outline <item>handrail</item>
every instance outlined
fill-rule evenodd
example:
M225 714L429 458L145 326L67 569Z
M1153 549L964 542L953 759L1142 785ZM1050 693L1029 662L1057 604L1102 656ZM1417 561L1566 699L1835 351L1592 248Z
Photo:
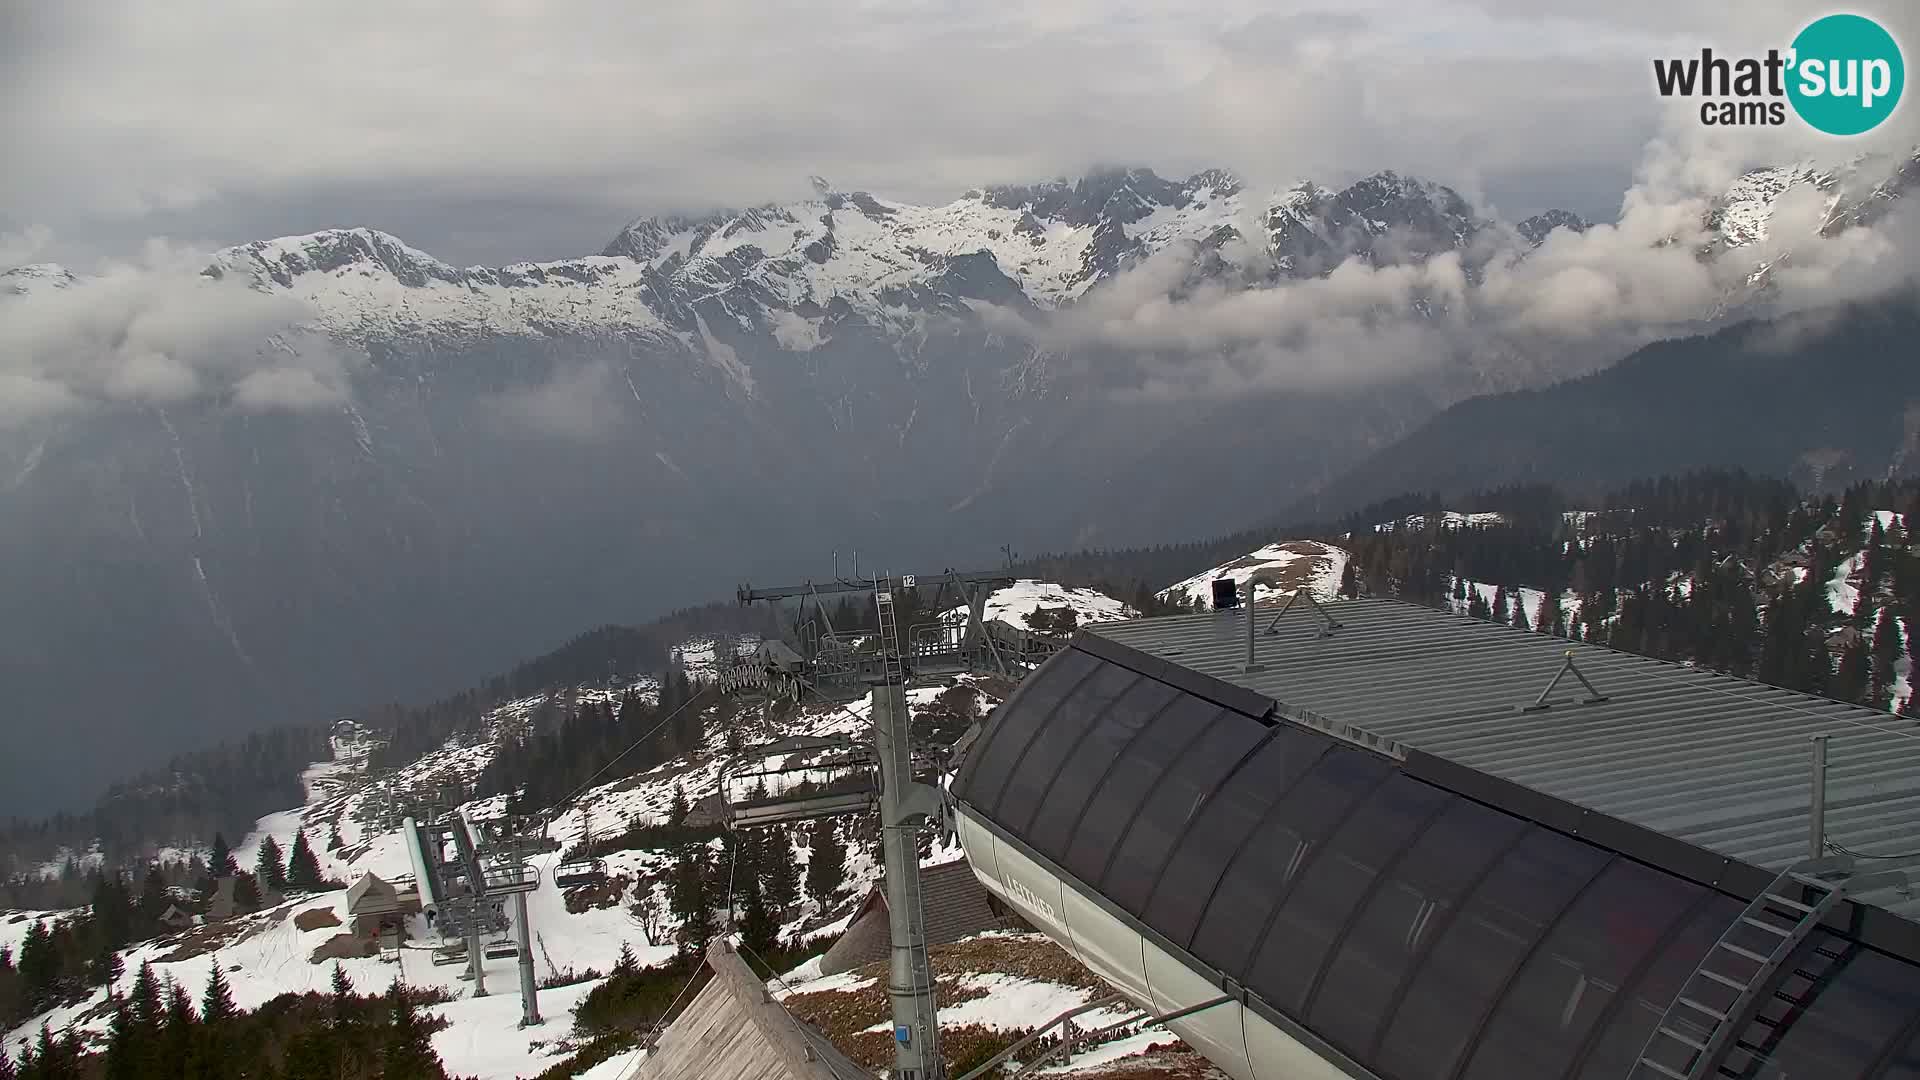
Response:
M1062 1053L1070 1051L1075 1045L1109 1035L1129 1026L1154 1027L1236 1000L1233 996L1222 996L1214 999L1155 1016L1131 1018L1098 1030L1081 1033L1073 1039L1064 1041L1033 1061L1024 1065L1014 1076L1013 1080L1028 1076Z
M1076 1016L1127 1001L1126 996L1119 994L1113 994L1088 1003L1062 1013L985 1062L961 1076L956 1080L974 1080L998 1067L1018 1052L1055 1028L1060 1026Z

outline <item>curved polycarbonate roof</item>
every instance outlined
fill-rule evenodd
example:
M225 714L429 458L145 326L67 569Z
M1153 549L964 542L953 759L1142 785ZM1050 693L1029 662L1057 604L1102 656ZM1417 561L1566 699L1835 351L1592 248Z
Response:
M1663 846L1660 836L1499 781L1474 787L1479 774L1398 743L1380 744L1321 715L1314 726L1284 717L1274 700L1173 663L1185 649L1227 666L1243 614L1118 623L1050 660L999 707L969 752L952 789L962 805L1083 892L1098 896L1200 968L1245 987L1260 1006L1283 1014L1386 1080L1547 1080L1556 1076L1624 1080L1680 985L1770 876L1729 862L1687 864L1688 845ZM1762 1062L1750 1077L1920 1077L1920 966L1850 935L1820 929L1796 950L1731 1060ZM1354 693L1398 685L1384 637L1347 660ZM1157 641L1159 657L1112 644ZM1557 724L1571 709L1525 715ZM1360 604L1335 609L1351 630ZM1529 702L1554 674L1551 664L1533 684ZM1447 706L1426 697L1428 719Z

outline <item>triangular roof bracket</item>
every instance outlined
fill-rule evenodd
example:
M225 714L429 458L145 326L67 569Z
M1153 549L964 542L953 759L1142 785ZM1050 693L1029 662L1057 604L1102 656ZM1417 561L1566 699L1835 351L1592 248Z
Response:
M1310 588L1302 587L1290 594L1285 602L1269 623L1265 632L1269 635L1276 635L1278 623L1292 608L1296 602L1304 600L1305 606L1315 614L1322 624L1322 629L1317 636L1321 638L1331 637L1335 631L1343 626L1312 596ZM1247 602L1251 607L1252 601L1252 579L1250 579Z
M1579 703L1584 704L1595 704L1604 703L1610 700L1608 696L1601 694L1591 681L1578 668L1574 659L1574 650L1569 649L1565 651L1563 663L1555 675L1536 700L1530 705L1523 707L1524 712L1542 711L1551 708L1548 698L1568 674L1572 674L1587 691L1589 695Z

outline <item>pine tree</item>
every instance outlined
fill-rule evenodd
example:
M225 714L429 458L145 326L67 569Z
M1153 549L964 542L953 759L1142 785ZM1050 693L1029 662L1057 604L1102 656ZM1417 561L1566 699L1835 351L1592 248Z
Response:
M678 940L684 955L696 962L712 938L715 930L705 869L695 853L698 849L683 849L676 857L669 899L670 911L680 922Z
M762 853L766 870L762 886L763 896L776 921L784 920L799 898L800 884L798 870L793 854L791 837L784 827L776 827L770 831L770 843Z
M214 878L229 877L238 873L238 867L222 833L216 832L210 857L208 863L208 871Z
M637 959L628 943L622 942L621 950L611 973L615 976L631 976L638 971Z
M166 992L167 1002L165 1025L156 1057L156 1076L184 1076L189 1067L198 1026L189 995L183 985L169 982Z
M684 789L681 785L676 784L672 794L668 816L667 824L676 827L683 825L690 813L690 805Z
M17 1074L14 1063L3 1045L0 1045L0 1080L17 1080Z
M275 839L270 835L263 838L256 863L255 874L260 887L264 890L275 892L284 892L287 883L284 867L285 855Z
M220 967L217 952L211 965L208 982L201 1000L200 1014L202 1023L210 1027L216 1027L232 1019L237 1012L229 986Z
M1870 683L1870 661L1868 648L1864 642L1857 641L1843 648L1830 687L1831 696L1841 700L1859 703L1866 701Z
M1507 622L1510 618L1508 593L1505 585L1496 587L1491 613L1491 620L1498 622Z
M393 1020L381 1051L381 1067L379 1075L385 1080L443 1080L444 1074L431 1044L431 1035L401 983L396 979L389 991L389 1004L393 1011Z
M288 862L285 880L288 887L292 889L312 891L322 888L325 884L318 861L303 831L297 833Z
M252 875L240 874L235 877L233 897L236 911L244 913L249 913L259 910L262 904L262 897Z
M161 986L150 961L143 961L129 995L129 1003L135 1020L142 1030L151 1035L158 1033L165 1018L165 1003L163 999Z
M1521 630L1527 630L1531 629L1522 595L1516 591L1512 605L1511 617L1512 627Z
M1356 573L1352 560L1348 560L1343 569L1338 591L1338 595L1344 598L1356 598L1359 594L1359 587Z
M1560 616L1559 591L1557 587L1550 587L1542 591L1532 622L1535 629L1542 633L1564 634L1564 621Z
M113 1013L110 1020L108 1044L105 1056L105 1080L140 1080L150 1072L140 1059L142 1047L136 1019L128 1002L124 999L115 999Z
M820 818L813 823L805 883L807 893L823 907L829 905L845 881L846 850L831 818Z
M158 864L151 864L148 869L142 884L141 893L138 905L138 913L142 920L149 924L158 919L171 901L165 876Z
M329 835L328 846L328 850L337 852L345 846L345 842L340 831L338 824L336 823L331 826Z
M1897 663L1902 651L1900 630L1892 605L1881 607L1875 626L1871 648L1872 673L1870 695L1870 704L1875 708L1884 710L1889 708L1897 678Z
M778 945L779 926L770 913L757 884L749 879L744 900L744 913L740 928L742 945L754 954L763 957L772 952Z

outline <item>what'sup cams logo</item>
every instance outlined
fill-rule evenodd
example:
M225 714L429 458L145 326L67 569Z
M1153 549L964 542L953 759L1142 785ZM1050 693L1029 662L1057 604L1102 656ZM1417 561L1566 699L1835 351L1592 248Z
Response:
M1835 136L1860 135L1878 126L1896 111L1904 85L1904 65L1900 48L1890 33L1874 20L1854 14L1833 14L1810 23L1799 32L1787 50L1769 49L1764 57L1726 57L1704 47L1698 57L1654 60L1655 84L1661 97L1700 98L1699 121L1707 126L1775 126L1787 123L1788 108L1813 129Z

